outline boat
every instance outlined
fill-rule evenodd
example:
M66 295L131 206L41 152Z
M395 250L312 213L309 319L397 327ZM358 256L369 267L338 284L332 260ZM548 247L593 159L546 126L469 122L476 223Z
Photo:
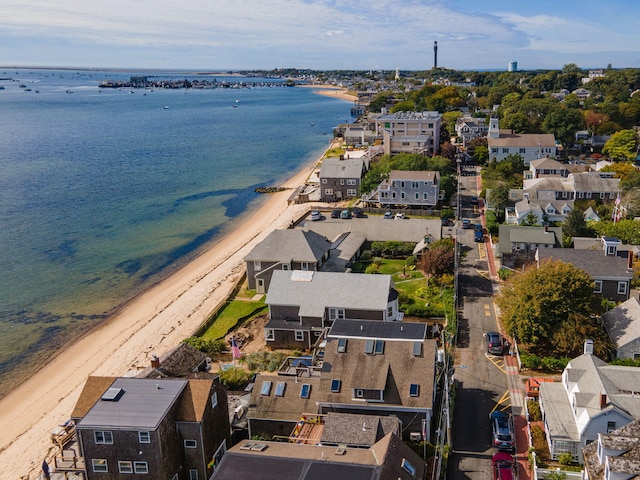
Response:
M166 105L162 108L167 109L169 109L169 107L170 106Z

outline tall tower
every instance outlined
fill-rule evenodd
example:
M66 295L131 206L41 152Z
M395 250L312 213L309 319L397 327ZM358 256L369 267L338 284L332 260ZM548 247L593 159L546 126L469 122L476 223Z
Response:
M433 46L434 52L434 68L437 68L437 49L438 51L437 41L434 41L434 48Z

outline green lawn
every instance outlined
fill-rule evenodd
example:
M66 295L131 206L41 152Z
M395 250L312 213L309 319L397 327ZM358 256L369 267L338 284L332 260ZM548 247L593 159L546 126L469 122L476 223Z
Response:
M267 309L264 298L260 301L241 301L235 300L229 301L215 317L212 324L208 328L200 337L206 340L215 340L223 337L239 323L265 312Z

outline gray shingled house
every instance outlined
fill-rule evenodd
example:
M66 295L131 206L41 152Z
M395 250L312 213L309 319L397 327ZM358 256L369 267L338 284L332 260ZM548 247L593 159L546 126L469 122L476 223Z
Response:
M359 194L361 178L366 172L366 166L364 157L350 158L342 154L339 158L327 158L323 159L319 174L320 190L320 201L327 202L334 202L356 198Z
M585 466L583 478L587 480L614 480L620 478L637 478L640 474L640 421L634 421L609 433L598 433L598 441L591 442L583 448L584 466Z
M401 320L403 316L398 309L398 295L390 275L372 275L349 273L274 270L266 299L269 310L269 320L265 328L266 346L271 349L284 348L296 348L308 350L314 346L325 329L338 319L370 320L389 322Z
M135 378L89 377L86 382L71 416L75 424L81 453L85 461L87 479L120 479L125 475L143 475L147 478L158 478L182 480L205 479L211 475L213 466L220 461L228 445L230 433L226 390L216 377L205 379L149 379Z
M605 327L609 335L616 347L616 357L622 359L631 359L635 360L640 358L640 303L637 298L632 297L601 316Z
M313 231L307 231L299 229L278 229L273 231L261 242L253 248L245 258L248 285L248 289L254 289L259 293L264 293L268 291L272 273L276 270L294 271L292 270L317 271L330 258L331 242L325 237Z

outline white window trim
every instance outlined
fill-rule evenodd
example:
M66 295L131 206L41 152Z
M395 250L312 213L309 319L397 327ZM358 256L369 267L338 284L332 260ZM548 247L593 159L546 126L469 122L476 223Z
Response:
M184 448L194 449L197 448L197 441L194 439L184 439Z
M274 329L265 329L265 340L268 341L274 341L275 339L275 333Z
M295 337L295 341L304 341L304 331L302 330L294 330Z
M602 293L603 280L595 280L594 283L594 293Z
M620 295L626 295L627 291L627 282L623 281L619 281L617 287L617 293Z
M148 463L144 461L134 461L134 473L139 474L149 474Z
M189 479L192 480L198 480L198 470L196 469L190 469L189 472Z
M132 461L118 461L118 472L121 473L133 473L133 465Z
M108 468L108 463L106 459L92 459L92 470L93 472L102 473L106 473L109 471Z
M96 444L113 444L113 436L111 431L104 431L96 430L98 431L94 431L94 440ZM99 437L100 436L103 438L99 439Z
M148 431L139 431L138 434L139 439L139 443L141 443L146 444L151 443L150 432Z
M218 406L218 401L217 392L214 392L211 397L211 401L212 409L216 408L217 404Z
M261 271L261 262L259 261L254 261L254 271Z

